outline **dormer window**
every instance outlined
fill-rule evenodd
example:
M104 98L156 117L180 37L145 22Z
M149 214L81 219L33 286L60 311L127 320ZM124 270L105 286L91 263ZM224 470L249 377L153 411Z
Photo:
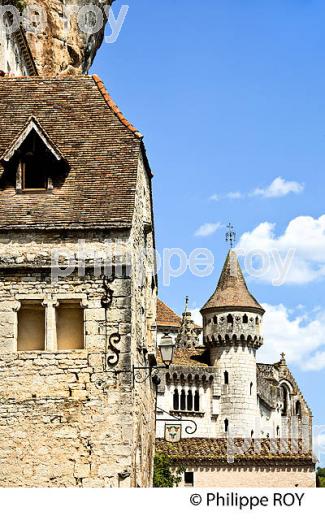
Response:
M16 138L14 142L1 158L1 160L5 165L9 171L15 172L16 190L17 193L34 191L47 191L53 189L53 179L61 176L67 174L67 164L59 150L51 141L49 137L36 119L37 118L31 117L22 131Z
M32 152L27 152L21 162L22 189L23 191L30 190L43 190L47 189L47 179L44 170L44 165L40 163L36 154Z

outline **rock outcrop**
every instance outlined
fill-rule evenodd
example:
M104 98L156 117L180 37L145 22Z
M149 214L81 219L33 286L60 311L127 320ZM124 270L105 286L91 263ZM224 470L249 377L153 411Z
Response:
M26 37L39 74L53 76L59 75L87 73L103 40L108 10L114 0L70 0L66 2L62 0L24 0L18 5L30 7L37 4L45 15L28 17L28 24L25 28ZM95 24L97 30L85 31L84 23L91 25Z

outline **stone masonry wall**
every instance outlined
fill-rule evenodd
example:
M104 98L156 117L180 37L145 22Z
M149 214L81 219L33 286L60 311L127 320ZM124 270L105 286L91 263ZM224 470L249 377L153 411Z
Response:
M131 294L132 324L131 347L133 360L136 367L149 367L149 355L156 356L156 320L157 290L155 274L155 265L154 242L151 191L151 181L146 172L144 162L140 159L138 169L138 179L135 196L137 210L134 215L131 237L131 241L133 245ZM153 461L155 438L155 399L156 391L148 369L139 372L142 382L134 382L134 407L136 411L134 423L133 438L133 460L135 468L135 475L134 486L151 485L153 476Z
M146 479L137 478L137 484L143 486L150 485L148 471L140 465L150 466L149 454L139 460L136 470L133 453L134 441L134 422L137 415L131 369L132 361L132 313L131 308L132 280L123 274L110 284L114 292L113 301L105 320L105 312L100 303L104 294L101 276L95 275L90 265L82 277L76 271L54 282L49 267L52 248L69 244L69 249L77 248L77 239L80 235L64 232L60 235L53 233L13 233L0 235L0 459L0 486L53 486L114 487L135 485L137 471ZM43 299L47 314L57 298L79 299L84 309L85 348L81 350L17 352L17 313L20 301L35 298ZM118 370L109 369L106 362L110 335L117 332L121 334ZM100 249L107 235L84 232L83 236L92 249ZM39 263L43 254L43 264Z

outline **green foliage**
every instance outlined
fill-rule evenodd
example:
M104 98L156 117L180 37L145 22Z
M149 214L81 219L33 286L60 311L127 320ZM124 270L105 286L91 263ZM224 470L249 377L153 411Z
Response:
M185 469L184 467L180 467L176 469L172 466L170 457L166 455L158 452L155 456L154 467L154 475L153 484L155 488L171 488L178 485L182 479L181 475L184 473Z
M317 475L318 477L322 477L325 478L325 468L322 468L318 467L317 470Z
M316 477L316 486L319 487L325 488L325 468L321 468L319 467L317 468Z

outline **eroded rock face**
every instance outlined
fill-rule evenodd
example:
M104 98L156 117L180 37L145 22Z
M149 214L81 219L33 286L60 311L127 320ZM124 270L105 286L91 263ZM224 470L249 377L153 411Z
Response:
M24 0L24 3L30 10L25 27L27 40L39 74L44 75L71 75L88 72L96 53L102 42L109 8L114 0L67 0ZM36 16L34 8L35 3L41 10ZM92 29L87 31L87 22L91 24Z

